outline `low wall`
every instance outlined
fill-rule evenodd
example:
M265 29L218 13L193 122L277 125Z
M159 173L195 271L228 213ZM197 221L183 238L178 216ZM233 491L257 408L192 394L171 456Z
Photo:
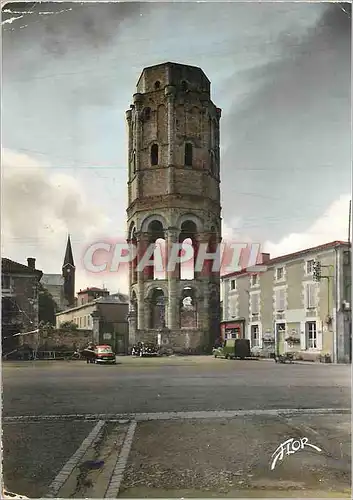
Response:
M56 351L63 350L72 351L86 347L89 342L93 341L93 334L92 330L81 330L69 331L60 329L56 329L49 332L42 331L39 335L23 338L23 344L35 350Z
M207 353L208 333L200 329L184 328L183 329L171 330L167 329L163 330L145 329L147 330L137 330L135 336L135 342L148 342L157 344L159 335L161 341L160 345L161 351L165 351L169 353L184 354L203 354Z

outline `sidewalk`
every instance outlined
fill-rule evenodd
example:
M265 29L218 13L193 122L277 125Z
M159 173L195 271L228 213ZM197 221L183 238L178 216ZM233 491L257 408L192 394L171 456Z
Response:
M350 497L351 474L350 459L350 415L316 416L312 415L287 418L265 417L241 417L211 421L196 421L143 422L138 425L119 497L124 498L205 497ZM279 461L274 470L270 470L271 456L278 446L291 437L298 439L306 437L310 443L320 448L321 452L306 448Z

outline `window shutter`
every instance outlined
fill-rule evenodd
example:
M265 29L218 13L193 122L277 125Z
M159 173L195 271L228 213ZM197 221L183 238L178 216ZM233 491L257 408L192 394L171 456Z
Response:
M302 325L301 323L300 338L300 349L302 350L306 350L307 347L306 342L306 330L305 323L303 323Z
M251 312L254 313L254 295L251 295Z
M308 307L313 307L313 286L310 282L310 285L308 285L308 293L309 291L308 300Z
M279 308L279 290L275 290L275 308L277 312Z

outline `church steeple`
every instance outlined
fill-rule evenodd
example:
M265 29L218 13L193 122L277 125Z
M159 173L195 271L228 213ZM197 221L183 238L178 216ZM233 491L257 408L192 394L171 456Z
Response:
M75 268L72 249L70 235L68 237L65 254L64 261L62 269L62 275L64 279L64 294L67 306L71 307L75 305Z
M69 264L73 267L75 267L74 262L72 249L70 235L68 235L68 237L65 255L63 266L64 267L68 264Z

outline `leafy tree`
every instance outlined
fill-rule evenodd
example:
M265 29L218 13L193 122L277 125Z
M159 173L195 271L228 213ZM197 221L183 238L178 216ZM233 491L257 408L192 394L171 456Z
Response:
M39 320L40 323L44 324L48 324L55 325L56 322L55 315L58 309L58 307L53 297L45 287L39 282L38 293Z
M60 329L69 331L73 331L77 330L78 327L77 324L72 321L66 321L60 324Z

